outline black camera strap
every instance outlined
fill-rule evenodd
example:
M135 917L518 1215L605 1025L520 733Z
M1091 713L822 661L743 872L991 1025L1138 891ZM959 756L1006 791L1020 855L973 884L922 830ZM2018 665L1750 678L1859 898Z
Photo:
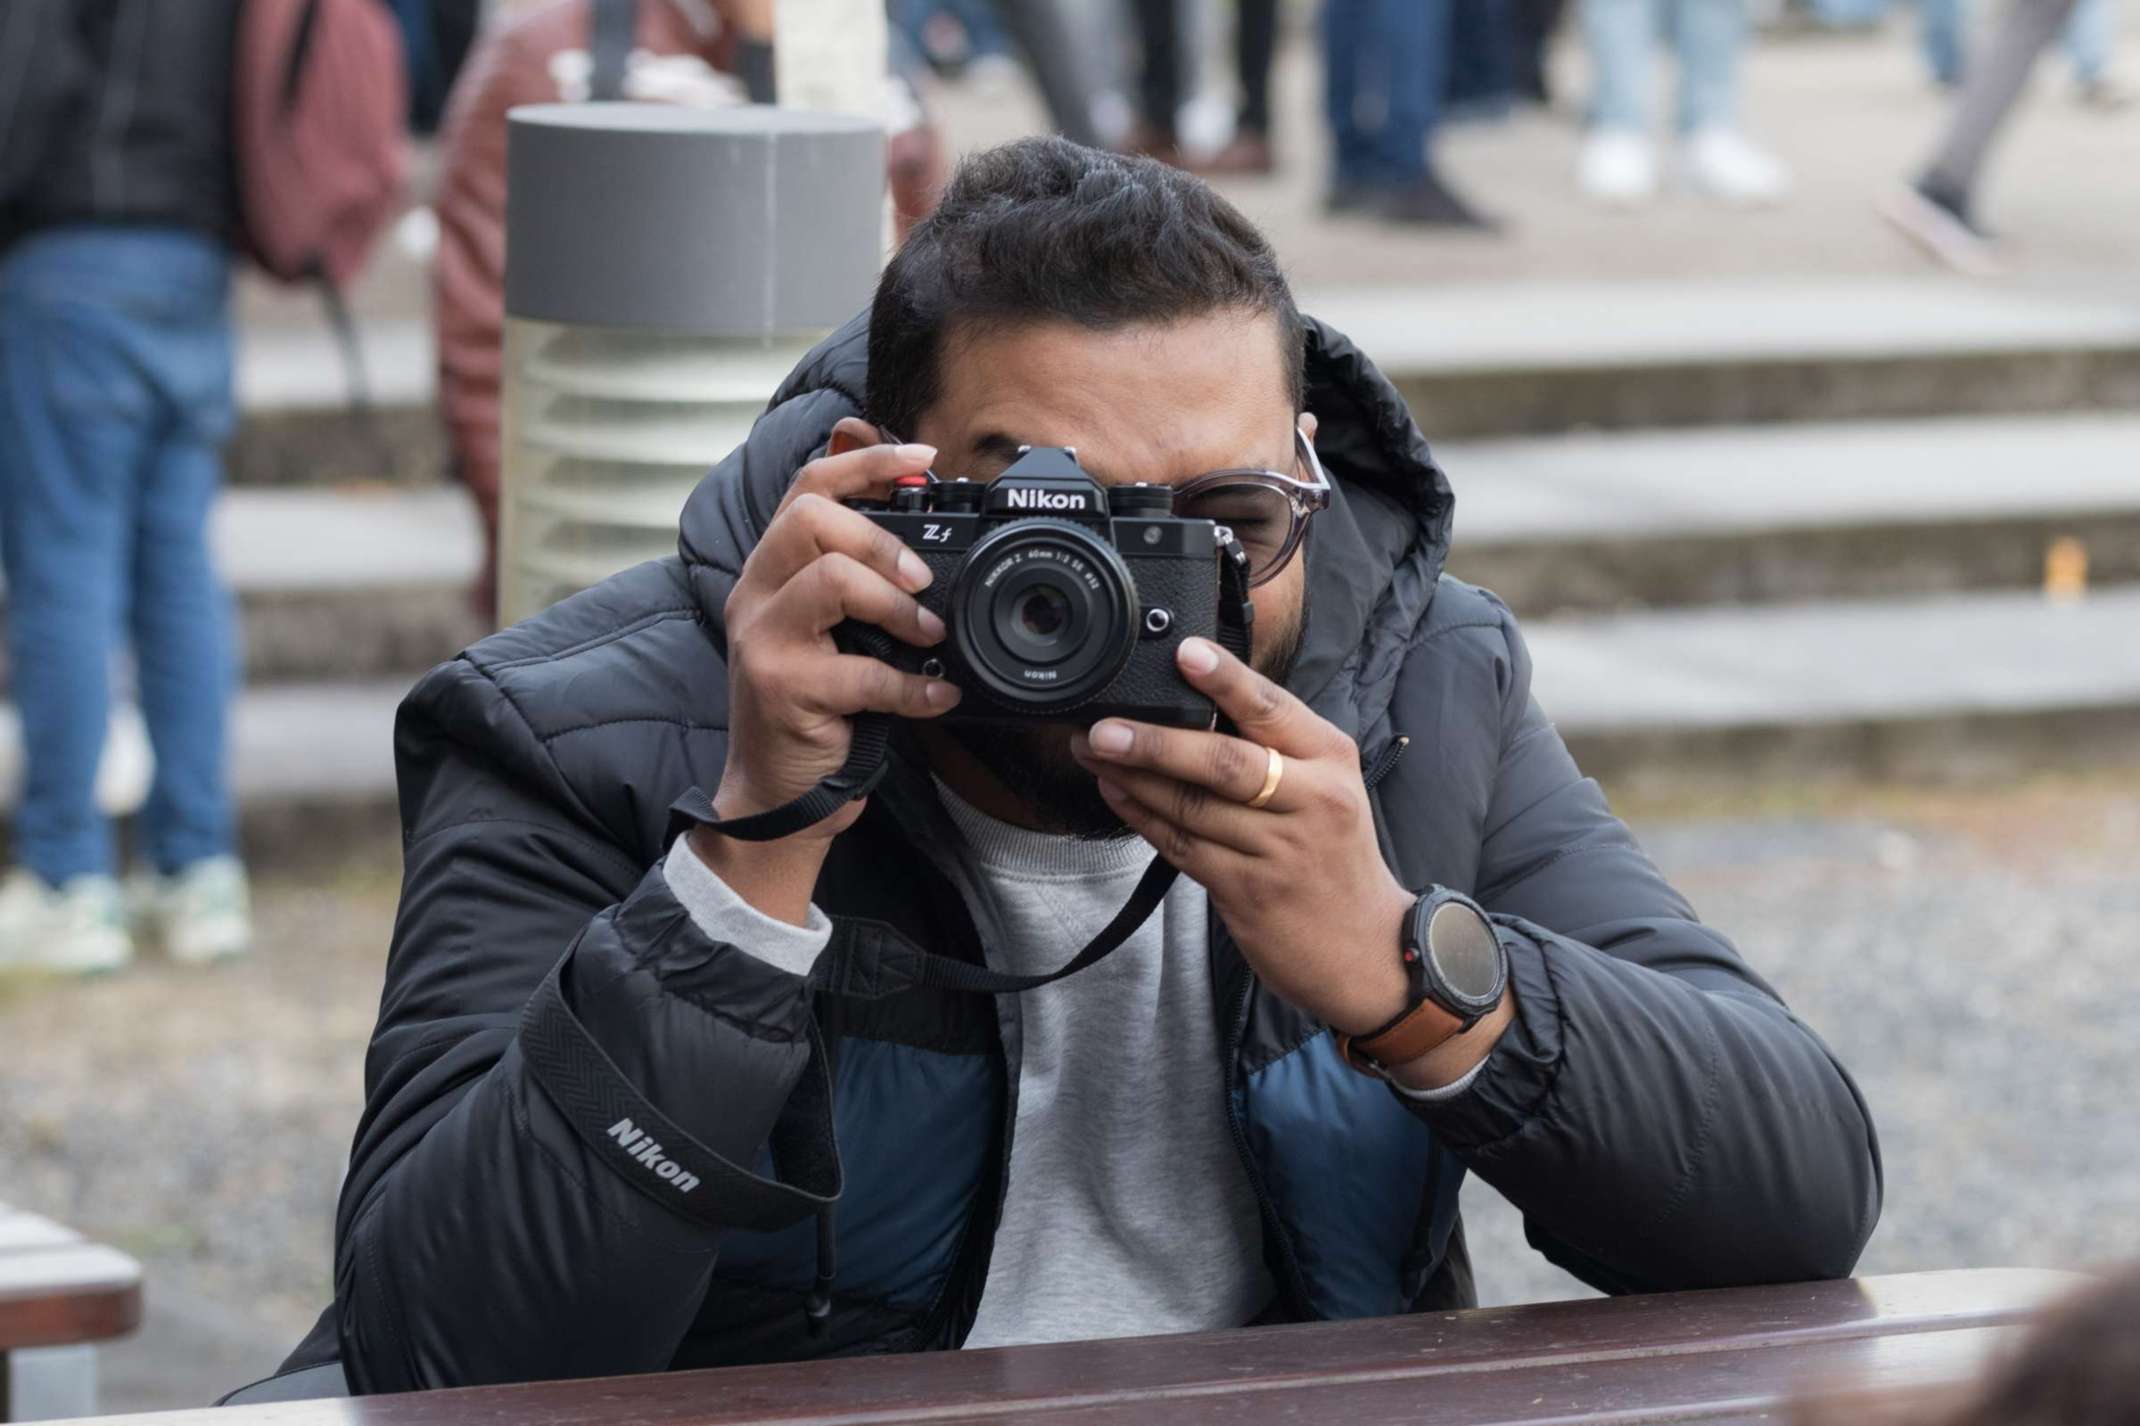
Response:
M694 786L671 806L670 840L693 824L742 841L775 841L830 817L849 802L868 796L880 783L889 765L887 755L893 721L887 714L867 713L853 717L850 753L840 769L797 798L769 810L729 819L718 818L706 793ZM1052 972L1014 977L982 966L923 953L918 984L986 994L1017 993L1055 982L1097 963L1135 932L1158 906L1179 872L1156 855L1131 897L1103 930L1065 965ZM1252 650L1254 610L1249 594L1247 555L1229 531L1220 559L1219 619L1214 641L1245 662ZM854 625L849 632L863 652L883 659L891 654L890 636L873 626ZM1231 724L1221 715L1220 729L1231 732Z

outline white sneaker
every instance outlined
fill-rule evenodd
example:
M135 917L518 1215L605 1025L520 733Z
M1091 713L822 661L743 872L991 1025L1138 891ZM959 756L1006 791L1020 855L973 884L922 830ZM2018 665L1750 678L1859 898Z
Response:
M1614 206L1634 206L1649 200L1658 188L1658 164L1654 146L1644 135L1629 129L1606 128L1593 131L1583 144L1578 163L1578 187L1589 199Z
M119 969L129 961L134 952L118 884L112 877L92 874L76 876L56 890L27 869L17 869L0 884L0 967L82 974Z
M145 940L154 941L172 961L197 965L243 954L250 949L253 938L248 878L242 863L230 855L202 860L171 876L149 875L136 879L131 896L137 925Z
M1791 176L1783 164L1731 128L1711 127L1692 133L1683 144L1682 161L1688 182L1698 190L1732 205L1759 206L1779 202L1790 192Z

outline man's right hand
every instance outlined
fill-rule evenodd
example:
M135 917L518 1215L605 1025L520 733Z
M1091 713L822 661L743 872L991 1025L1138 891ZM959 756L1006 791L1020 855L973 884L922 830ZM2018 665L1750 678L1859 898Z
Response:
M852 715L869 710L914 719L937 717L957 704L961 690L949 682L900 672L880 660L839 650L830 631L847 618L877 625L909 646L931 647L946 637L943 623L914 598L932 579L926 565L898 539L842 503L856 497L885 498L895 477L925 473L936 453L930 446L880 444L869 424L849 417L835 428L829 454L803 467L749 558L725 604L729 686L728 752L713 808L724 819L770 810L799 796L843 766L850 748ZM693 848L739 895L770 915L800 924L829 842L861 815L858 801L814 826L767 845L740 843L703 828L693 833Z

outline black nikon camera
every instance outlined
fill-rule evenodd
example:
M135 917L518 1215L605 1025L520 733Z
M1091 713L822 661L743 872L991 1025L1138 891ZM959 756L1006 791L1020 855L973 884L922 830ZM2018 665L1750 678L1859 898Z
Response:
M1217 637L1222 620L1222 560L1240 557L1229 533L1212 521L1174 517L1171 487L1144 483L1104 488L1083 470L1072 447L1023 447L1017 460L993 482L904 476L887 502L849 502L921 556L936 577L918 598L947 624L948 636L936 649L918 649L852 622L837 633L840 642L908 671L951 680L967 694L944 722L1069 722L1085 726L1109 715L1174 726L1208 727L1214 705L1180 678L1174 651L1186 636ZM1245 628L1249 617L1244 578L1225 615Z

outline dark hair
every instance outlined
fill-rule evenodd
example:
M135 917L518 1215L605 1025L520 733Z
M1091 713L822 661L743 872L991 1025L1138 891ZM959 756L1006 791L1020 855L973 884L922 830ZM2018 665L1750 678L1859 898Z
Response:
M940 364L946 336L955 331L1058 319L1101 331L1234 310L1274 314L1290 398L1297 412L1304 402L1304 326L1269 242L1241 213L1199 179L1151 160L1093 150L1059 138L1029 138L985 150L962 161L935 212L913 229L880 278L871 313L866 408L875 423L907 439L940 393Z

